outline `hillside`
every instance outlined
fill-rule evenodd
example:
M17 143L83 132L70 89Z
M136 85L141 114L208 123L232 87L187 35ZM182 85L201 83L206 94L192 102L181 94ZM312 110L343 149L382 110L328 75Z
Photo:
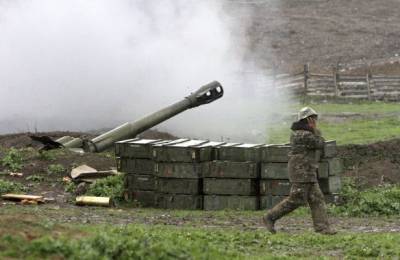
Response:
M377 0L339 0L335 1L325 0L311 0L293 1L289 0L275 1L242 1L230 1L231 4L242 8L235 8L235 15L244 19L250 16L251 24L248 31L249 45L251 52L248 57L256 60L265 68L275 67L280 70L287 71L300 68L303 64L309 62L317 71L338 63L365 63L398 56L400 52L399 32L400 16L398 15L400 8L398 1L392 0L383 1Z

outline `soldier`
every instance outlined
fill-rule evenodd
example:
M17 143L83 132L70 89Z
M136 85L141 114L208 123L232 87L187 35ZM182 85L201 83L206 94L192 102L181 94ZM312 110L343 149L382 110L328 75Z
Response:
M318 115L315 110L309 107L303 107L298 114L298 121L292 124L291 129L293 131L290 139L291 147L288 166L289 178L291 185L290 195L285 199L273 208L263 217L263 221L267 229L272 233L276 233L274 226L275 222L283 216L291 212L306 203L310 206L315 231L323 234L327 234L331 235L337 232L332 230L329 225L324 198L318 183L317 177L318 163L321 152L324 145L324 140L320 132L317 128L317 121Z

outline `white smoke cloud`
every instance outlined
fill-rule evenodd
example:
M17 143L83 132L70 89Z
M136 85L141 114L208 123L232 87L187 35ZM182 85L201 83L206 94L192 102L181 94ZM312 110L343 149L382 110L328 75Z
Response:
M211 104L188 111L156 127L179 135L206 139L225 138L240 141L265 141L266 124L285 106L284 98L278 95L271 87L270 81L256 65L245 63L243 59L247 40L245 33L250 21L232 15L232 8L245 8L232 6L229 2L186 0L113 0L18 0L9 1L0 0L0 132L24 131L37 129L41 131L56 130L85 130L115 126L126 121L132 121L181 99L199 87L213 80L219 80L225 88L225 97Z

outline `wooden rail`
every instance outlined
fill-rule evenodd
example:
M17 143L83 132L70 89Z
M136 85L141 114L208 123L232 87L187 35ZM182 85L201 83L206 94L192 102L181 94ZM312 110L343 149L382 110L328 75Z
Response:
M277 88L290 93L296 96L303 95L303 96L322 97L347 98L373 100L400 101L400 76L373 75L370 73L363 75L351 75L341 74L335 69L332 74L319 74L310 72L308 65L305 65L303 72L296 73L292 75L278 75L274 77L274 84Z

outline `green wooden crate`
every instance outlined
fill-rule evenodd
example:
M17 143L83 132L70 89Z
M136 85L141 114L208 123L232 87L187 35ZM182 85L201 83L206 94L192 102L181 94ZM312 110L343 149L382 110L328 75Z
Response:
M137 139L132 139L124 141L116 142L115 147L116 156L119 157L123 157L141 159L151 159L152 157L152 146L156 144L168 143L173 141L168 140L152 139L145 139L135 138Z
M319 180L319 184L321 189L323 193L331 193L335 194L340 192L341 188L341 177L339 176L331 176L327 179L323 179Z
M171 178L157 178L156 181L156 188L157 192L161 193L180 194L201 194L202 190L202 180L200 179L193 179Z
M169 194L157 193L156 198L156 204L158 208L173 209L186 209L191 210L202 209L203 207L203 197L200 195L191 195L173 194Z
M260 195L271 195L286 196L290 194L290 190L291 186L289 180L274 180L270 179L268 180L262 179L264 180L260 180ZM331 176L328 178L318 180L321 191L325 194L335 194L339 192L341 188L341 181L340 176Z
M117 162L117 165L118 171L123 172L129 174L145 174L150 175L154 174L155 164L155 162L149 159L139 159L129 158L123 157L125 158L119 158Z
M329 176L334 176L342 174L344 171L344 169L343 160L339 158L333 158L329 159L323 159L320 164L320 167L319 165L320 172L327 172Z
M266 180L262 179L264 180L260 180L260 194L263 195L267 195L284 196L289 195L291 186L289 180L278 180L272 179Z
M166 178L180 178L193 179L197 179L202 177L202 171L206 169L207 168L203 167L203 163L170 163L162 162L160 163L156 163L155 166L155 172L154 172L156 176Z
M268 195L266 196L260 196L260 209L270 209L272 208L284 199L287 197L285 196L276 196Z
M232 179L210 178L204 178L203 183L203 190L204 194L213 195L256 195L258 190L258 180L252 179Z
M282 144L283 145L265 145L260 148L261 160L263 162L288 162L288 154L290 150L290 145L286 145Z
M255 179L259 177L259 164L255 162L243 162L221 161L213 161L204 164L204 170L203 175L204 177L223 178L232 178Z
M210 161L215 159L215 147L224 143L220 142L213 142L201 140L190 140L174 144L153 145L153 160L160 162L189 162L187 163Z
M256 196L250 196L220 195L204 195L204 210L222 210L226 209L239 210L257 210L259 207L259 198Z
M326 141L325 143L323 155L324 158L332 158L336 156L337 154L337 148L336 141L332 140L328 140L330 141Z
M155 192L153 191L131 191L127 194L131 194L128 197L131 202L132 200L135 205L139 205L141 207L155 207Z
M287 164L288 163L262 163L261 166L261 179L289 179ZM330 163L326 162L321 162L319 165L318 174L318 178L328 178L330 170L331 172L332 170L330 166Z
M217 151L218 155L218 160L223 161L225 160L230 161L243 162L248 161L255 162L259 162L260 158L260 152L259 147L263 145L259 144L244 144L232 143L228 143L218 147Z
M139 190L144 191L154 191L155 189L155 179L153 175L139 175L136 174L132 175L127 175L128 178L130 178L130 182L129 189L133 191Z

